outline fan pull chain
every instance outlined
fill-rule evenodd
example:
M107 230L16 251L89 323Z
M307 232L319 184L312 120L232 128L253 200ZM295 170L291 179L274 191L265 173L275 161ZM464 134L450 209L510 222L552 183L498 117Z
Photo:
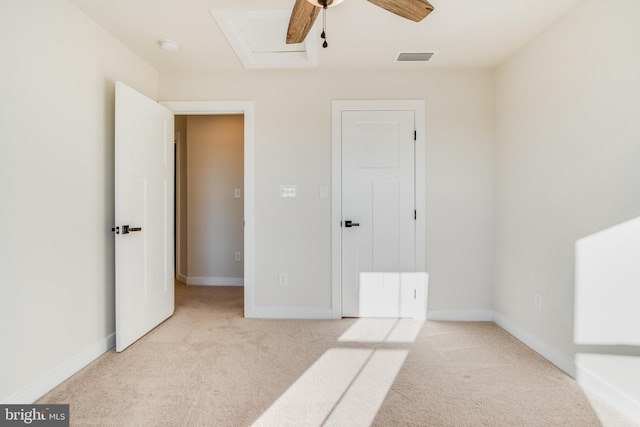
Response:
M326 15L327 5L325 1L323 8L323 29L321 35L321 37L324 41L322 45L323 48L327 48L328 46L328 44L326 40L326 35L325 31L326 25Z

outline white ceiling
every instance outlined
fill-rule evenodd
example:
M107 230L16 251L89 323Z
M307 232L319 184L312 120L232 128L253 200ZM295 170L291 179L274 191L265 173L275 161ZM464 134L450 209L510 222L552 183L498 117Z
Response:
M345 0L343 3L327 10L327 39L330 47L322 50L320 38L316 35L318 46L318 68L478 68L495 67L579 1L575 0L429 0L436 9L420 23L408 21L377 7L365 0ZM221 69L240 70L244 67L211 13L211 9L232 11L250 10L292 9L295 0L70 0L81 10L161 72L177 70L208 71ZM437 53L429 63L396 63L395 59L400 51L413 52L428 51ZM170 39L180 43L180 52L171 54L160 50L160 39ZM318 16L316 27L322 24L322 15ZM286 28L281 28L282 34L283 39L286 34Z

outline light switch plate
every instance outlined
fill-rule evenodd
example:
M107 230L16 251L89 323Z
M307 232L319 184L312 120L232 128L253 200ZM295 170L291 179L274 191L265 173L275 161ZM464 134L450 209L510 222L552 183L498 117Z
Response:
M320 185L320 189L319 194L320 198L327 198L328 196L329 190L329 186L327 185Z
M297 186L295 185L280 185L279 190L280 188L280 197L286 198L295 197L297 196Z
M287 273L279 273L279 285L282 286L288 286L288 277Z

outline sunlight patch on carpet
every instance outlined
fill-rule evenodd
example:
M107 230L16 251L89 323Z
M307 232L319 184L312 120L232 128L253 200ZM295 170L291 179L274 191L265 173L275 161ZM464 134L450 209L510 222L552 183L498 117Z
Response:
M323 423L371 355L372 350L360 349L329 349L253 424L254 427L263 426L318 426Z
M408 350L333 349L329 349L281 396L252 425L253 427L270 426L317 426L326 425L345 426L369 426L374 419L408 354Z
M323 426L370 426L383 403L408 354L408 350L376 350L330 415Z
M424 321L402 318L404 319L386 318L361 318L356 321L348 330L343 333L337 341L342 342L382 343L411 343L415 341L424 324Z
M253 423L253 427L270 426L351 426L369 426L374 420L388 393L402 367L409 352L407 349L333 348L328 350L301 376ZM387 318L360 318L337 340L343 343L414 343L425 321L410 319Z

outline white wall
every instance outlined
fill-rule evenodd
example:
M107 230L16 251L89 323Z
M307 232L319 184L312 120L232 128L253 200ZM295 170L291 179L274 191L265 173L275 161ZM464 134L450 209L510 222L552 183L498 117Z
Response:
M187 117L187 162L186 166L187 178L187 228L188 266L187 283L204 285L211 284L227 285L242 284L243 272L243 263L235 260L235 252L244 253L243 234L243 186L244 158L243 153L244 139L243 135L244 123L242 115L193 115ZM234 189L241 189L240 198L235 198Z
M43 394L42 384L29 388L34 382L45 379L44 384L54 385L61 380L60 372L71 372L108 348L114 327L113 218L113 114L114 80L121 80L149 96L157 97L158 73L64 0L8 0L0 2L0 38L4 40L0 76L0 242L0 336L3 342L0 357L0 402L18 400L25 404Z
M578 240L640 215L640 56L640 3L635 0L618 0L607 2L585 0L500 67L496 74L497 189L496 194L496 281L494 289L494 305L496 312L572 360L580 353L635 354L637 370L611 376L603 370L606 363L594 364L592 372L595 376L617 378L613 384L636 398L640 406L640 363L640 348L634 347L580 346L574 345L574 289L575 245ZM543 309L539 312L533 307L534 293L543 294ZM605 280L599 285L613 290L617 287ZM615 371L619 365L614 361L607 366Z
M430 277L429 309L433 311L474 310L489 312L491 304L493 174L493 84L491 71L436 71L399 69L388 71L367 70L313 71L308 70L219 73L170 73L161 75L160 98L166 100L255 100L256 109L255 178L256 205L255 266L256 271L255 306L306 309L327 309L331 307L330 250L330 198L319 198L319 186L330 184L331 147L331 101L342 99L426 99L427 151L426 165L427 183L427 267ZM299 195L295 200L278 198L279 184L297 184ZM278 272L288 272L288 287L281 287L278 283Z

